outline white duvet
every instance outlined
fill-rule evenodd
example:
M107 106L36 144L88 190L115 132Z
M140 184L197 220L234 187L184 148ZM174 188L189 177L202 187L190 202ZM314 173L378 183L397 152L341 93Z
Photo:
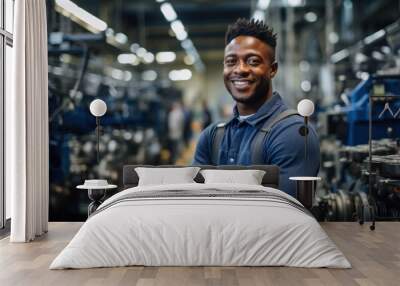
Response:
M187 184L138 187L125 190L106 200L98 209L104 209L88 219L72 240L50 265L50 269L103 267L135 265L158 266L278 266L351 268L350 264L314 218L293 206L277 201L258 198L212 197L153 198L149 199L127 200L112 204L116 200L133 192L180 190L191 190L206 191L210 189L219 191L262 190L299 203L294 199L279 190L260 186L231 184L194 184Z

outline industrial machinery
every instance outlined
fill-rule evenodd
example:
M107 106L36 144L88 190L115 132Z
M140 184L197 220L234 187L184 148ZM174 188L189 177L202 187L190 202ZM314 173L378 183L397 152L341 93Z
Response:
M400 203L399 197L400 171L400 76L394 75L372 76L358 85L350 95L350 104L333 113L327 115L328 132L341 130L337 139L331 146L324 144L322 150L324 161L322 169L327 179L319 198L319 209L320 219L349 221L357 219L362 223L366 221L399 219ZM329 124L336 124L336 126L329 126ZM374 224L370 227L374 229Z

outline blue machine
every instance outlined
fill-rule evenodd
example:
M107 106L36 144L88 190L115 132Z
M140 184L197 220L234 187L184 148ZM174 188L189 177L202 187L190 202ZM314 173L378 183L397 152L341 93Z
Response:
M368 79L362 82L354 89L350 95L351 106L343 110L347 116L347 121L348 125L346 138L343 144L351 146L368 143L369 134L368 130L369 124L369 111L370 103L369 99L370 95L381 95L383 99L374 100L372 108L372 139L393 138L400 138L400 112L397 113L397 117L395 119L388 110L379 118L387 102L394 115L400 108L400 76L370 76Z

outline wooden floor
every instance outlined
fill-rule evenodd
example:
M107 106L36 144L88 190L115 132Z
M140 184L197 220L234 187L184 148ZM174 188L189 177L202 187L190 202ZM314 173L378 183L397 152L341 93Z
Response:
M281 267L132 267L77 270L48 270L49 264L68 242L80 227L82 223L50 223L49 233L36 241L26 244L10 244L8 237L0 241L0 286L35 285L69 286L82 285L130 285L143 286L164 285L168 286L191 285L224 285L228 286L243 285L249 286L278 285L400 285L400 223L392 222L383 222L377 223L377 229L373 232L369 230L368 225L360 226L356 223L339 222L335 223L322 223L324 228L354 266L350 270L331 269L312 269Z

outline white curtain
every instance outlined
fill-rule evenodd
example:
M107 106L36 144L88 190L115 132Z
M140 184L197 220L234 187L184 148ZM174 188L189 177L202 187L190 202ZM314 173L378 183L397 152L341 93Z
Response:
M11 233L10 242L28 242L48 231L48 200L49 192L48 143L48 93L47 28L45 0L16 0L15 5L13 53L14 61L12 94L6 98L6 187L11 188L11 199L12 203L11 218Z

